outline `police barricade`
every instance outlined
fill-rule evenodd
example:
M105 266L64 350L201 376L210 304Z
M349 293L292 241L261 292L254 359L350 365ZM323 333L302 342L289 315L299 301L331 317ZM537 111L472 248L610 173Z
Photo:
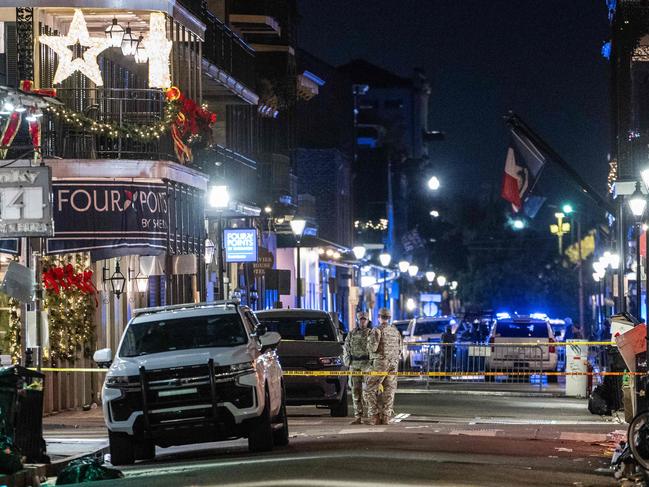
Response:
M599 374L607 372L606 354L602 350L607 344L579 342L580 354L566 353L566 347L576 347L570 343L557 342L503 343L483 343L461 342L450 343L430 342L405 343L402 354L401 370L410 376L410 381L428 386L432 383L452 382L461 383L527 384L529 390L544 390L550 387L563 391L566 375L588 377L588 390L602 379ZM578 359L580 367L566 367L566 358ZM555 383L561 383L560 386L551 386Z

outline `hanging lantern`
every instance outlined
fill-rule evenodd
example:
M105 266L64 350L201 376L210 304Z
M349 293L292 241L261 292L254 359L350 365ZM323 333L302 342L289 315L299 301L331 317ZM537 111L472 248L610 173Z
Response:
M139 38L135 53L135 59L136 63L142 64L147 62L148 58L148 52L144 45L143 41L144 39L142 35L140 35Z
M132 34L130 26L127 26L121 42L121 47L123 55L127 56L135 54L138 42L138 39Z
M112 24L105 29L105 33L107 40L109 40L111 47L119 47L121 46L124 33L124 28L118 24L117 18L112 18Z

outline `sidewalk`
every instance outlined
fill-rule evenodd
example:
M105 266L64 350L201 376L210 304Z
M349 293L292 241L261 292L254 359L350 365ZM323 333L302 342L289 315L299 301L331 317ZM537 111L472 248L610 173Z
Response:
M93 453L108 447L108 438L101 408L97 407L88 411L75 410L63 412L43 417L43 433L47 446L47 451L53 461L64 458Z

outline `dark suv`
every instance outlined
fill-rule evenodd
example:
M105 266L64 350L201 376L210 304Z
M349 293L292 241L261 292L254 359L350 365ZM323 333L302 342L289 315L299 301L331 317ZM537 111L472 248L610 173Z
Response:
M336 371L345 370L342 359L343 351L343 339L342 334L329 314L325 311L298 309L280 309L255 312L258 319L269 331L278 332L282 338L277 351L284 371ZM307 405L312 404L329 407L333 417L344 417L348 415L347 392L347 376L297 376L285 375L285 381L287 405Z

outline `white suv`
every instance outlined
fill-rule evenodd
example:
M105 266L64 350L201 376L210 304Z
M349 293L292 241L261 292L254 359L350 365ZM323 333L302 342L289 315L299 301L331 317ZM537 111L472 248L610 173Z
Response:
M101 366L110 366L102 391L104 417L108 429L112 464L116 465L131 464L138 459L151 459L155 457L155 446L165 447L247 437L250 451L268 451L275 445L288 445L288 431L282 370L275 351L281 339L278 333L266 332L249 309L234 302L188 304L136 310L125 331L114 360L110 349L97 350L93 359Z

